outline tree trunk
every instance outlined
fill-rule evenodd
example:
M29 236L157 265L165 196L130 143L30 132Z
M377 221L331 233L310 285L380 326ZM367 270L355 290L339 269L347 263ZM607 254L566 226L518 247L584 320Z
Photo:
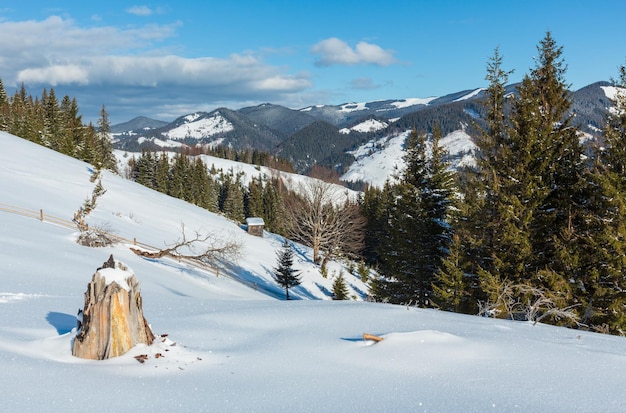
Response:
M150 345L154 339L154 335L143 315L141 296L138 283L133 272L122 263L114 259L112 255L94 274L85 294L85 303L82 312L82 321L79 316L78 330L72 346L72 354L77 357L89 359L101 360L122 355L139 343Z

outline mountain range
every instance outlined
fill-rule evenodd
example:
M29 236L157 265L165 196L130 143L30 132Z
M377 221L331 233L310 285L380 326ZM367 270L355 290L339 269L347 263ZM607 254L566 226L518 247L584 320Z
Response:
M454 138L458 152L451 152L451 157L459 162L472 148L472 141L483 122L485 88L473 88L438 97L388 100L337 105L317 105L296 110L268 103L236 110L220 108L210 112L197 112L181 116L170 123L141 117L111 127L115 149L138 152L145 147L157 150L174 150L201 144L211 146L224 145L237 149L257 149L285 158L291 162L299 173L305 173L315 164L331 167L344 176L358 160L357 152L363 157L365 148L371 157L393 139L402 136L411 128L423 133L431 133L434 126L438 126L444 135L456 134ZM612 104L610 98L610 82L595 82L571 93L573 124L592 139L600 137L605 115ZM516 93L517 84L507 86L508 93ZM465 135L466 142L459 147L460 133ZM371 181L366 175L362 180Z

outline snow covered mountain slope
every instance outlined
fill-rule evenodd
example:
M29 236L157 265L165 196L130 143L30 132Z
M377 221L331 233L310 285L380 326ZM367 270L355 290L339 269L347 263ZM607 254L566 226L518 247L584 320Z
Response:
M405 152L404 144L411 131L405 131L404 133L388 136L368 142L351 152L356 160L340 179L347 182L362 181L381 188L387 180L393 181L406 167L403 159ZM465 131L460 129L449 134L442 138L440 143L447 151L451 169L455 169L474 162L474 152L476 147L471 138Z
M88 221L93 225L106 223L120 236L161 247L179 237L180 227L217 231L219 236L239 238L245 246L240 261L224 266L219 275L167 259L145 259L133 254L125 243L103 248L89 248L76 245L76 231L68 220L92 191L91 166L0 132L0 320L0 381L3 411L25 413L139 411L361 412L365 411L422 412L623 412L626 408L622 379L626 368L625 339L562 328L360 301L329 301L324 291L331 282L314 273L307 249L299 248L296 262L307 283L293 291L297 300L284 302L281 289L273 288L266 276L276 261L275 252L281 240L268 233L265 238L250 237L237 225L218 216L107 173L102 176L106 191ZM71 357L77 309L82 307L88 281L111 253L133 270L141 286L145 317L160 340L151 346L139 346L120 357L101 362ZM363 333L377 334L384 339L378 343L363 340ZM136 355L147 355L146 363L137 363ZM357 279L349 282L358 289Z

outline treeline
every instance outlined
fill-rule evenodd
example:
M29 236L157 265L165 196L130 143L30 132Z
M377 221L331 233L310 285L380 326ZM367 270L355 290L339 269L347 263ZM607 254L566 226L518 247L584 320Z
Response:
M290 173L296 173L295 169L290 161L284 158L278 157L264 151L259 150L255 148L237 149L232 147L221 145L214 146L202 145L197 145L184 151L184 153L191 156L203 154L220 158L259 166L263 166L274 169Z
M485 124L475 140L478 147L476 165L459 172L452 192L450 178L442 167L435 131L432 160L424 158L423 141L415 132L408 143L407 167L398 184L366 191L362 208L368 220L365 255L370 264L378 266L380 276L373 285L372 293L379 300L496 317L548 322L622 335L626 332L626 94L617 94L613 109L605 115L603 146L582 147L581 133L573 124L570 96L565 79L566 66L562 58L562 51L549 32L539 44L535 67L524 78L514 96L505 92L509 73L503 69L498 49L488 63L486 78L490 83L484 103ZM626 87L626 69L622 65L616 86Z
M193 157L183 153L169 154L165 152L160 153L144 150L139 157L131 157L128 161L127 177L147 187L194 204L213 212L222 213L228 218L241 223L247 217L260 217L264 219L266 229L279 234L286 234L284 204L282 197L283 191L279 179L252 178L248 184L243 183L242 174L237 174L232 171L218 171L213 167L209 170L200 157Z
M97 167L116 171L116 163L111 142L109 136L110 127L107 114L103 105L97 129L91 124L85 125L82 120L76 100L66 95L59 101L54 90L43 90L41 97L34 97L28 94L23 83L12 97L8 96L0 79L0 130L4 131L39 144L59 152L90 163Z

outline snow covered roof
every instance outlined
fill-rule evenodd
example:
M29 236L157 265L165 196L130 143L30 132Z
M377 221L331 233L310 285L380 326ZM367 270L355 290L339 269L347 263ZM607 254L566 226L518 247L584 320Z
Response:
M255 217L248 217L250 218L246 218L246 224L249 225L264 225L264 221L263 218Z

